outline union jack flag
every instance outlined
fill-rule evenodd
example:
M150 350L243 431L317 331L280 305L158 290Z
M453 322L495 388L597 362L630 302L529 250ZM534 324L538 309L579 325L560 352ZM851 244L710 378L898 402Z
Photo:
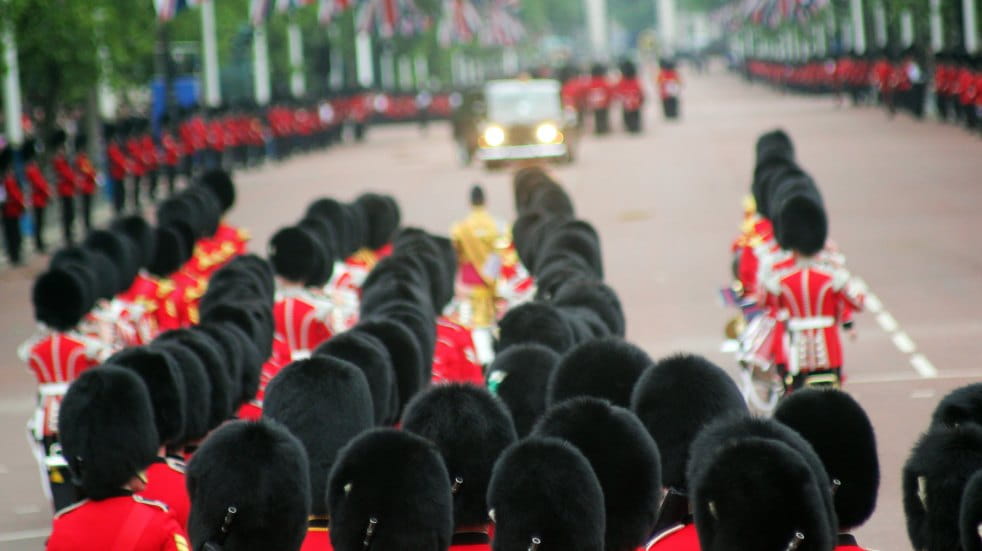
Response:
M395 35L400 16L400 0L362 0L357 17L357 26L360 31L367 32L374 26L381 37L390 38Z
M185 9L196 6L202 1L209 1L207 0L154 0L154 6L158 19L165 22L172 20L176 14Z
M452 42L469 43L483 26L482 14L471 0L444 0L443 13L438 33L441 43L446 46Z
M517 44L525 35L525 29L518 15L519 0L491 0L488 10L483 40L486 44L504 46L511 46Z
M272 10L274 0L251 0L250 5L250 20L253 25L261 25L265 23L269 16Z
M318 18L320 23L326 25L330 23L338 14L351 7L355 0L319 0Z

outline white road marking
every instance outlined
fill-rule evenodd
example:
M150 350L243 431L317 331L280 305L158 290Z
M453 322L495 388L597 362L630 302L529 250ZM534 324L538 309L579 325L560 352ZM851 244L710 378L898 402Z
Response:
M914 369L924 378L934 378L938 376L938 371L930 361L922 354L915 354L910 358L910 362Z
M722 353L736 353L739 349L740 345L738 340L734 339L727 339L721 344L720 351Z
M906 333L901 331L894 334L892 338L894 344L903 354L911 354L916 350L916 346L910 337Z
M29 530L13 532L0 533L0 542L11 542L46 538L49 534L51 529L35 529L33 530Z
M876 318L877 322L883 330L888 333L892 333L898 329L898 324L895 318L888 312L882 311Z
M916 390L910 393L910 399L929 399L935 397L935 391L932 389L926 389L924 390Z
M864 308L868 311L873 314L879 314L883 309L883 305L879 298L873 293L869 293L865 298L864 303Z

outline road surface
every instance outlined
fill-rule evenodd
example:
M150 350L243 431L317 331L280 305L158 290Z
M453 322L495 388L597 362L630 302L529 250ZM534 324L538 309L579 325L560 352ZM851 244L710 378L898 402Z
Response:
M935 404L948 390L982 377L982 229L982 141L953 127L898 118L891 120L878 109L839 108L832 99L785 96L720 73L687 77L682 120L669 125L651 108L644 136L614 135L583 140L577 164L556 171L576 202L579 214L600 230L609 282L620 294L627 313L629 338L657 357L677 351L701 353L733 371L733 356L720 351L723 325L731 313L717 305L714 291L728 280L728 245L740 225L741 199L749 188L755 136L778 125L793 136L802 165L811 172L825 195L833 237L847 256L849 268L867 282L876 298L870 311L857 317L859 340L846 346L848 389L868 409L877 430L882 472L879 506L872 520L858 532L861 545L894 551L908 549L900 496L900 468ZM350 145L239 175L239 201L230 218L254 233L253 250L263 254L267 238L280 226L294 222L311 199L324 194L349 200L367 189L393 193L401 203L404 223L443 233L464 213L470 184L484 183L491 211L503 219L513 218L508 174L457 166L448 128L434 125L424 137L415 126L375 128L364 145ZM5 452L0 458L0 548L15 551L41 549L51 518L25 438L24 424L32 408L34 383L15 355L16 347L33 332L28 290L44 259L35 259L26 267L0 272L0 434Z

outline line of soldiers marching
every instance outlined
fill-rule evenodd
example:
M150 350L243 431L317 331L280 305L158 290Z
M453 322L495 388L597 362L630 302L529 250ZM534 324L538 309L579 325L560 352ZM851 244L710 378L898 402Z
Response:
M475 380L437 377L440 353L465 349L454 314L456 270L481 258L465 253L469 239L449 239L401 225L401 212L392 197L368 192L349 204L324 197L311 203L297 223L275 232L265 258L244 253L245 235L222 219L236 198L228 173L211 171L158 208L156 228L134 214L90 235L82 246L62 250L32 289L36 317L47 330L24 349L39 383L39 454L56 498L72 503L56 514L47 550L380 550L608 551L731 549L822 551L862 551L851 531L865 524L876 507L880 473L873 426L860 404L839 389L799 388L782 400L771 419L752 417L738 385L722 368L695 354L677 354L656 360L626 339L627 321L617 292L605 283L599 232L577 215L571 197L551 175L536 167L516 173L512 249L522 265L511 279L533 278L532 291L496 314L495 356ZM911 539L917 549L950 549L961 537L966 550L978 545L982 505L982 416L977 407L982 386L973 384L946 396L904 468L905 507ZM774 192L775 231L782 245L814 259L825 237L814 230L815 190L800 177L788 190ZM776 132L759 143L758 165L762 172L788 162L790 140ZM152 329L159 312L171 307L181 322ZM155 289L128 301L135 286ZM811 264L803 269L819 278L824 267ZM785 294L794 295L794 283L782 277Z
M814 58L804 62L792 63L770 59L752 58L746 60L744 70L748 78L792 91L815 94L836 94L841 98L850 97L853 105L875 102L885 107L891 115L899 110L907 112L917 118L922 118L927 107L928 89L932 86L939 120L960 125L976 132L982 129L982 57L955 51L939 51L934 58L932 74L923 55L913 48L909 48L898 54L881 51L864 55L851 52L836 56Z

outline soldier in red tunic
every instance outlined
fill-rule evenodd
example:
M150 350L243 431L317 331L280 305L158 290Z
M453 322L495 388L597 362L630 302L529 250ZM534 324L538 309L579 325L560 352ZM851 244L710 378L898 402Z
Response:
M494 523L494 534L491 548L495 551L536 550L594 551L604 549L605 515L602 488L588 461L578 449L570 443L554 438L531 437L519 441L504 452L494 467L488 493L488 504L491 518Z
M693 443L688 468L692 499L692 511L701 549L832 551L837 543L837 525L833 503L833 487L820 460L806 440L792 430L772 420L747 416L736 416L716 422L702 431Z
M106 153L109 165L108 173L110 178L111 191L114 210L118 215L126 209L126 180L131 174L134 169L133 165L124 152L123 142L125 138L123 126L118 122L117 124L106 124L104 131L104 135L106 142Z
M36 318L43 330L20 348L20 355L38 382L38 403L31 425L32 436L37 446L37 457L46 481L44 488L57 511L75 501L57 432L59 407L68 385L86 370L97 365L109 355L109 347L104 343L83 333L79 328L84 316L94 307L95 298L91 286L92 273L85 265L69 264L60 268L54 268L40 275L35 281L32 295Z
M607 80L607 67L602 64L595 64L591 70L591 77L585 88L585 96L588 109L594 113L594 132L598 135L603 135L610 132L610 122L609 111L613 96L610 84Z
M698 551L699 547L690 504L690 483L686 469L690 458L689 448L701 430L714 421L727 416L746 414L747 408L739 389L727 373L704 358L690 355L678 355L662 359L638 381L632 396L632 409L654 439L660 452L662 471L662 483L666 492L647 547L647 551Z
M35 248L37 252L42 253L46 252L46 246L44 240L45 213L48 203L52 196L50 185L35 160L36 154L36 144L34 138L27 138L22 147L22 160L24 164L24 175L31 188L31 201L34 220L34 230Z
M226 551L241 551L258 549L282 551L299 551L307 532L311 502L308 461L302 444L286 429L276 423L265 421L256 422L234 421L226 424L209 436L188 465L187 475L191 504L188 532L194 549L220 549Z
M141 189L142 183L148 180L149 167L147 163L148 159L143 148L143 129L139 119L133 117L124 122L125 134L125 150L129 160L129 169L128 173L132 194L133 206L138 210L142 208Z
M326 495L328 477L341 449L359 434L372 428L375 424L372 408L372 398L365 375L353 364L328 356L317 356L292 363L281 371L269 385L264 400L263 417L280 423L299 439L306 449L310 467L309 476L312 500L306 538L301 549L305 551L322 551L331 547L327 526L329 522Z
M875 509L880 477L874 430L869 418L855 399L838 390L804 390L794 393L781 402L774 413L775 419L795 430L810 443L823 463L830 479L835 487L834 500L839 529L837 551L862 551L851 532L857 529L870 518Z
M93 198L97 187L97 175L86 150L87 138L86 134L77 134L75 138L73 168L76 174L77 193L81 201L81 211L83 226L87 232L92 230L92 222L91 215Z
M318 278L319 272L323 273L322 267L328 262L333 268L333 257L328 257L325 248L308 230L294 226L281 229L271 238L268 249L270 261L277 276L278 288L273 310L277 337L287 343L292 359L308 358L312 350L331 337L334 332L332 321L332 304L326 297L317 293L315 289L324 285L328 279Z
M20 219L26 208L22 190L14 173L12 165L13 159L13 153L9 145L0 150L0 177L4 178L0 188L0 206L6 251L11 265L21 265L21 255L22 239L20 225Z
M52 153L51 165L56 176L56 187L60 202L61 223L65 244L71 245L74 241L75 196L78 192L78 185L76 181L76 174L68 160L65 149L67 134L61 129L55 131L49 142Z
M327 502L330 519L330 539L334 549L412 549L416 551L445 551L450 544L453 528L452 492L448 472L435 445L417 435L392 429L377 429L360 434L343 449L331 472L327 487Z
M490 521L486 498L488 486L495 461L517 438L511 417L500 401L484 388L465 384L448 384L433 387L417 395L406 408L402 421L402 429L419 435L434 443L440 450L447 468L453 497L454 533L450 546L451 550L490 551Z
M166 504L182 528L186 529L190 505L184 473L184 462L170 455L180 449L186 437L186 398L182 371L175 358L163 350L146 347L130 347L111 356L106 363L132 371L143 381L149 393L159 445L154 461L147 469L145 487L139 494L143 497Z
M843 380L842 372L843 358L839 329L845 315L862 309L863 291L846 270L819 261L814 257L825 247L828 225L821 199L805 185L800 192L783 194L779 204L774 204L776 239L783 249L793 251L795 260L794 267L771 273L763 283L762 303L768 307L770 316L777 321L773 352L774 363L784 375L789 388L817 385L839 386Z
M555 437L566 441L577 447L591 464L603 491L606 512L605 551L635 551L643 548L654 527L662 495L661 468L658 450L651 436L632 412L596 398L584 397L565 401L551 408L536 426L532 437ZM625 473L630 473L631 484L623 484Z
M621 77L614 89L614 95L621 104L624 126L629 133L640 133L642 129L642 109L644 102L644 93L640 81L637 77L637 67L633 62L626 60L620 66Z
M134 495L146 488L145 470L155 459L158 442L150 400L145 386L136 375L116 367L106 366L86 372L70 387L62 404L59 425L63 452L83 500L57 513L46 547L47 551L103 551L109 549L124 549L138 551L187 551L189 547L184 532L165 504Z
M657 80L657 84L660 98L662 102L663 114L666 119L676 119L679 115L679 110L681 87L681 79L678 73L675 60L669 59L664 59L660 61L660 68Z

